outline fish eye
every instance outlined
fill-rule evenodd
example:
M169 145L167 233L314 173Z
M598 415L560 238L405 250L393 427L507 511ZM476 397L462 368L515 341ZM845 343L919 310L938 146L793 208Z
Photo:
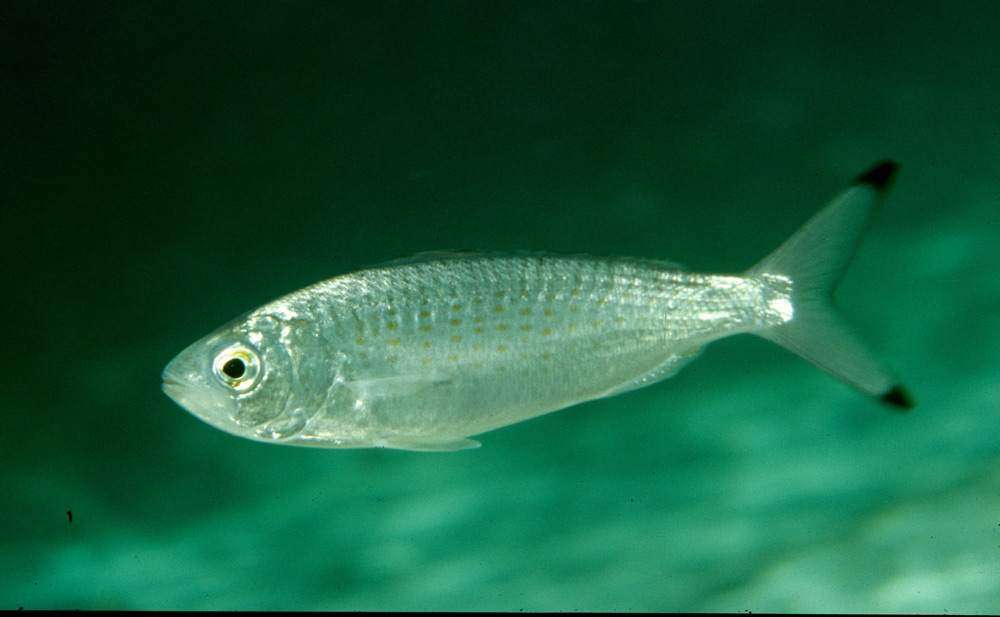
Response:
M238 392L246 392L257 384L260 373L260 361L256 352L243 346L234 346L225 349L216 356L213 366L214 375L222 384Z
M221 370L223 374L232 379L238 379L244 375L246 367L244 360L240 358L232 358L224 363Z

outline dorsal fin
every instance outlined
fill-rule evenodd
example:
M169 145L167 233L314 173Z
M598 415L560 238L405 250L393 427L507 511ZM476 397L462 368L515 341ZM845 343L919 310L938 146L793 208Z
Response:
M575 254L568 254L552 252L528 251L513 251L509 252L497 251L459 250L452 251L444 250L420 252L409 256L397 258L367 266L362 269L368 269L458 260L513 259L591 260L599 261L607 259L612 259L619 262L624 261L632 261L636 263L654 265L661 268L676 270L688 270L686 266L670 261L640 258L606 257L597 255Z

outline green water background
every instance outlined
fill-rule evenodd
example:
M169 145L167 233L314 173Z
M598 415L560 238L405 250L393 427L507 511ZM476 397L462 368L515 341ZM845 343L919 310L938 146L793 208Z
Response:
M0 3L0 190L4 268L0 498L0 604L1 608L989 612L1000 610L1000 242L1000 5L993 2L18 2ZM905 379L920 404L909 416L891 414L779 348L750 337L722 340L671 381L485 434L480 450L446 454L288 449L234 438L202 423L161 395L158 371L181 349L235 315L316 280L419 251L468 248L620 254L677 260L699 270L740 271L771 250L860 170L884 156L900 161L902 174L837 296L845 314Z

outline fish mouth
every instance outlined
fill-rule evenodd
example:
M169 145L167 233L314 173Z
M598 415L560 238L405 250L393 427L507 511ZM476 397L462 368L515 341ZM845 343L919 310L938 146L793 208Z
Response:
M161 375L162 384L161 388L167 396L186 409L193 411L184 403L184 399L188 398L195 385L170 370L171 366L168 366Z
M178 367L178 358L166 367L161 376L162 381L161 390L178 405L193 415L210 424L228 431L233 431L237 409L235 403L226 395L213 389L195 376L188 375L183 369L183 363Z
M172 398L171 393L182 389L188 386L182 380L178 379L172 375L165 372L161 375L162 382L161 387L166 394Z
M186 410L195 415L200 417L202 415L199 411L196 401L197 397L197 391L193 384L184 381L175 377L164 374L162 378L161 390L172 400Z

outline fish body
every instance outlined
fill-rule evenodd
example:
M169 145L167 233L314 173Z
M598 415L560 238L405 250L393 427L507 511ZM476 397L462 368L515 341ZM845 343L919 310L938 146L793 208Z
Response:
M873 168L773 254L743 274L696 274L656 260L539 254L430 253L338 276L279 298L231 322L182 352L163 372L164 392L196 416L229 433L262 441L318 447L383 447L416 450L454 450L478 446L471 436L589 400L618 394L671 377L710 341L737 333L754 333L782 344L866 393L902 408L912 403L888 372L837 319L828 297L848 262L873 205L892 177L896 165L886 162Z

